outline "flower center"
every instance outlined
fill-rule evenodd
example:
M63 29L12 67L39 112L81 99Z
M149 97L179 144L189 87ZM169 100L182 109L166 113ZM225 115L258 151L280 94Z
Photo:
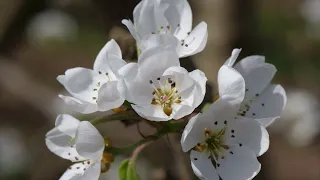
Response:
M194 150L201 152L205 151L206 149L209 153L211 158L218 159L219 155L225 150L229 150L229 146L225 145L223 140L223 136L224 136L226 131L226 127L225 127L216 133L213 133L207 128L204 129L204 133L206 138L204 142L202 143L198 143L194 148Z
M170 78L168 78L165 80L161 80L160 76L159 78L157 78L158 85L151 80L150 79L150 84L151 84L154 90L152 94L153 94L154 98L152 100L151 104L156 105L160 105L163 109L164 113L168 116L170 116L172 113L172 106L174 103L179 104L181 103L181 96L179 96L179 93L176 87L176 83Z

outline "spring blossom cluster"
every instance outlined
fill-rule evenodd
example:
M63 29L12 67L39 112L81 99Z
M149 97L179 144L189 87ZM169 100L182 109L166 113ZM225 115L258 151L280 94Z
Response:
M200 179L209 180L247 180L252 179L259 173L261 166L257 158L265 153L269 147L269 137L266 127L278 119L286 103L286 94L282 86L271 82L277 70L274 65L265 62L265 56L249 56L235 63L241 49L235 49L218 72L217 86L219 91L219 98L215 101L203 112L195 111L203 101L206 91L207 78L204 72L198 69L189 72L180 65L180 58L197 54L205 48L208 36L207 23L201 22L192 29L192 13L188 0L142 0L135 8L133 12L133 21L127 19L122 21L136 41L137 45L138 58L136 62L127 63L122 57L121 49L115 40L110 40L101 50L94 61L92 69L80 67L71 68L65 71L64 75L59 75L57 79L70 95L58 95L74 111L84 114L94 113L100 111L111 111L126 104L128 109L134 110L141 118L156 123L166 121L174 122L187 116L193 114L186 124L181 137L181 147L183 151L190 154L191 166L194 172ZM49 150L60 157L71 161L72 165L65 171L59 180L98 180L101 173L107 171L113 160L112 154L104 151L108 144L100 133L90 121L81 121L70 115L60 113L56 120L55 127L47 133L45 142Z

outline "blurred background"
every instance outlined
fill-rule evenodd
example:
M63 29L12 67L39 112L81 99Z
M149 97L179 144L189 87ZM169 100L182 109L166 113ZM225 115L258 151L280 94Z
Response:
M70 111L57 96L60 93L65 94L63 87L56 81L56 77L70 67L91 67L97 54L106 42L112 38L120 44L124 58L129 61L135 58L135 42L121 22L122 19L132 18L132 11L139 0L9 0L0 0L0 180L57 180L71 163L56 156L47 149L44 142L45 133L54 127L55 116L60 113L71 113L83 119L91 119L93 116L81 116ZM195 56L181 60L183 65L188 69L198 68L205 72L212 88L208 92L207 99L211 99L215 94L217 70L230 55L233 48L243 48L240 57L250 55L265 55L267 62L275 64L278 70L274 82L282 84L287 91L288 103L280 121L269 127L271 142L270 150L260 158L263 167L261 173L254 179L261 180L320 180L320 106L319 102L320 92L320 0L189 0L194 14L194 26L201 21L207 21L209 36L207 45L204 51ZM148 146L139 158L137 165L142 180L196 180L191 170L188 156L180 151L179 137L169 136L170 140L162 139ZM132 143L141 138L135 125L127 126L119 121L99 126L102 133L109 136L115 144L120 146ZM117 180L117 167L121 161L129 156L129 154L117 158L110 171L101 176L101 180ZM153 129L142 123L140 129L146 134L152 133Z

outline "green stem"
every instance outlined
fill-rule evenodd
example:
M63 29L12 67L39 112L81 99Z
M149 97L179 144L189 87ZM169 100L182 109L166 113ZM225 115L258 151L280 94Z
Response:
M119 120L144 120L133 111L124 111L126 112L117 113L110 115L106 116L96 119L95 119L90 122L94 125L96 125L102 123L114 121Z

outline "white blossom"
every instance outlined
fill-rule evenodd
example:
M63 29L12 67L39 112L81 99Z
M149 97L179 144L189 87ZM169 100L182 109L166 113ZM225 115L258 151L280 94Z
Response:
M66 89L73 97L61 95L58 96L63 99L73 110L86 114L91 113L98 111L106 111L120 106L124 103L124 98L120 96L120 92L118 91L117 86L119 79L119 75L117 72L120 68L127 64L122 58L120 47L113 39L107 43L99 53L94 63L93 70L85 68L79 67L68 69L65 73L65 75L61 75L56 78Z
M287 100L286 93L282 86L278 84L270 84L277 70L274 65L265 62L265 56L260 56L255 55L253 56L249 56L243 59L233 67L243 76L246 85L244 102L242 102L241 107L238 113L239 116L242 116L256 119L267 127L276 120L280 118L280 115L284 108ZM232 67L235 62L241 50L242 49L234 49L231 56L224 64Z
M46 138L46 144L50 151L63 158L74 162L62 176L59 180L81 180L83 179L98 180L100 175L101 167L101 161L103 157L104 145L104 140L98 131L90 122L86 121L81 122L73 117L67 114L63 114L58 116L56 120L56 127L47 133Z
M193 112L195 108L199 106L203 100L205 93L205 86L207 79L204 74L204 73L199 70L195 70L189 73L186 69L180 67L179 59L176 53L169 47L160 46L160 47L149 48L140 55L137 63L129 63L118 71L123 77L119 84L119 88L126 100L133 103L132 107L140 116L149 120L160 121L166 121L172 119L179 119Z
M211 105L210 108L203 113L195 116L190 120L184 130L181 140L182 149L186 152L190 150L191 165L194 172L200 179L209 180L219 180L219 177L224 180L247 180L251 179L257 175L261 169L261 165L256 158L266 152L269 146L269 136L266 130L261 123L250 118L237 116L240 106L245 94L245 82L241 75L229 66L223 66L219 71L219 82L224 85L218 86L221 93L220 98Z
M208 38L207 25L204 21L200 23L192 30L192 12L189 4L187 0L142 0L135 8L133 12L133 17L134 23L130 20L123 20L122 23L126 25L133 37L136 39L139 50L143 51L150 46L162 44L169 45L169 44L174 45L179 57L191 56L200 52L204 49Z

